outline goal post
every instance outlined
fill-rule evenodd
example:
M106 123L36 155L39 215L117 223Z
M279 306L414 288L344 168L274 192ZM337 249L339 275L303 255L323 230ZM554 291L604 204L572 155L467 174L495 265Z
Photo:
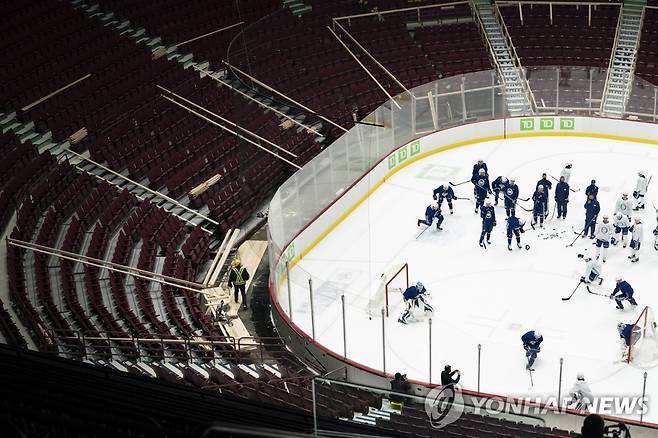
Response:
M654 313L651 307L645 306L636 319L633 329L626 362L634 366L641 368L651 368L658 365L658 335L657 324Z
M389 308L391 304L391 298L396 294L400 294L406 290L409 286L409 280L408 263L398 263L387 268L380 276L380 281L377 290L370 297L368 305L368 310L370 317L380 315L383 307L385 317L389 317Z

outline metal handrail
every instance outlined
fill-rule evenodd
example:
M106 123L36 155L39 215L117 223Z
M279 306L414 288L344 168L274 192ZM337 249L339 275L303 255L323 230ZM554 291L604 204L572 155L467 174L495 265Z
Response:
M522 86L527 100L531 107L532 112L537 112L537 104L534 95L527 79L526 74L519 57L502 15L497 4L493 6L494 15L499 21L502 33L505 39L508 49L511 49L512 61L514 64L520 77Z
M608 99L608 90L610 82L610 78L612 73L612 67L614 58L618 45L619 39L619 35L621 31L621 26L623 14L623 4L620 8L616 29L615 37L614 42L610 56L606 78L605 84L602 96L602 98L599 110L600 114L604 115L606 111L604 111L606 103Z

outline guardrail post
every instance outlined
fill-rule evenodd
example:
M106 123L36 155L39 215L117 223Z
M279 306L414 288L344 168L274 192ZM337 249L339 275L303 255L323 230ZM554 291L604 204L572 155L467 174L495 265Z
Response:
M462 113L462 121L466 122L467 118L467 113L465 95L465 77L463 74L461 77L460 89L461 93Z
M563 365L564 359L560 357L559 365L560 363L559 376L558 396L557 404L558 402L558 408L561 406L562 402L561 397L562 379L563 369Z
M289 317L291 322L293 319L292 310L291 289L291 284L289 266L289 262L287 259L285 264L286 268L287 289L288 303Z
M657 119L657 111L658 91L658 87L655 86L654 89L654 96L653 115L653 121L655 122Z
M645 371L643 375L643 390L642 397L643 403L644 403L646 392L646 384L648 375L649 374ZM640 422L642 423L643 422L644 408L643 408L641 412Z
M477 373L477 391L480 392L481 372L481 351L482 347L480 343L477 346L478 352Z
M313 436L317 436L318 429L317 422L317 413L316 392L316 385L315 381L316 381L315 377L313 378L312 379L312 395L313 417Z
M345 304L345 295L343 294L341 295L342 315L343 337L344 358L346 358L347 347L345 346L347 345L346 340L346 325Z
M428 381L431 385L432 379L432 318L428 318L428 337L429 365L429 379Z
M385 310L383 306L381 310L382 328L382 348L383 370L385 376L386 374L386 352L385 331Z
M309 293L310 303L311 323L312 335L312 339L315 340L315 326L314 311L313 290L312 283L312 279L310 276L308 280L309 284Z

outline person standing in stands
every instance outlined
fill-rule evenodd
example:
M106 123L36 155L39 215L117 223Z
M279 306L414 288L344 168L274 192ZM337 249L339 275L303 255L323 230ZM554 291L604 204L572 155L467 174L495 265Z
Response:
M450 385L454 385L458 383L460 379L461 375L459 370L452 371L450 365L446 365L441 373L441 383L443 386ZM456 379L455 377L456 374Z
M390 380L391 390L397 393L403 393L408 394L411 390L411 386L407 379L406 380L406 375L396 372L394 380ZM389 400L391 403L391 407L398 409L401 409L404 405L405 402L409 402L412 400L397 394L389 394Z
M240 260L236 258L232 261L232 265L228 281L229 287L234 287L234 299L237 304L238 302L238 292L240 292L243 306L243 310L247 310L248 308L246 297L246 291L245 289L246 281L250 279L249 274L245 267L242 266Z

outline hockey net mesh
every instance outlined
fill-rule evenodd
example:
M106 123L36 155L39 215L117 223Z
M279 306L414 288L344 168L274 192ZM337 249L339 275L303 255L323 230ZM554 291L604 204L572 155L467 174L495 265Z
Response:
M658 365L658 332L654 313L651 307L646 306L640 313L635 323L633 338L628 350L627 362L639 368L651 368Z
M408 263L399 263L388 268L380 276L380 281L377 289L374 294L370 297L368 309L370 316L381 316L381 310L383 307L385 317L389 317L389 312L395 303L401 300L401 295L409 286Z

